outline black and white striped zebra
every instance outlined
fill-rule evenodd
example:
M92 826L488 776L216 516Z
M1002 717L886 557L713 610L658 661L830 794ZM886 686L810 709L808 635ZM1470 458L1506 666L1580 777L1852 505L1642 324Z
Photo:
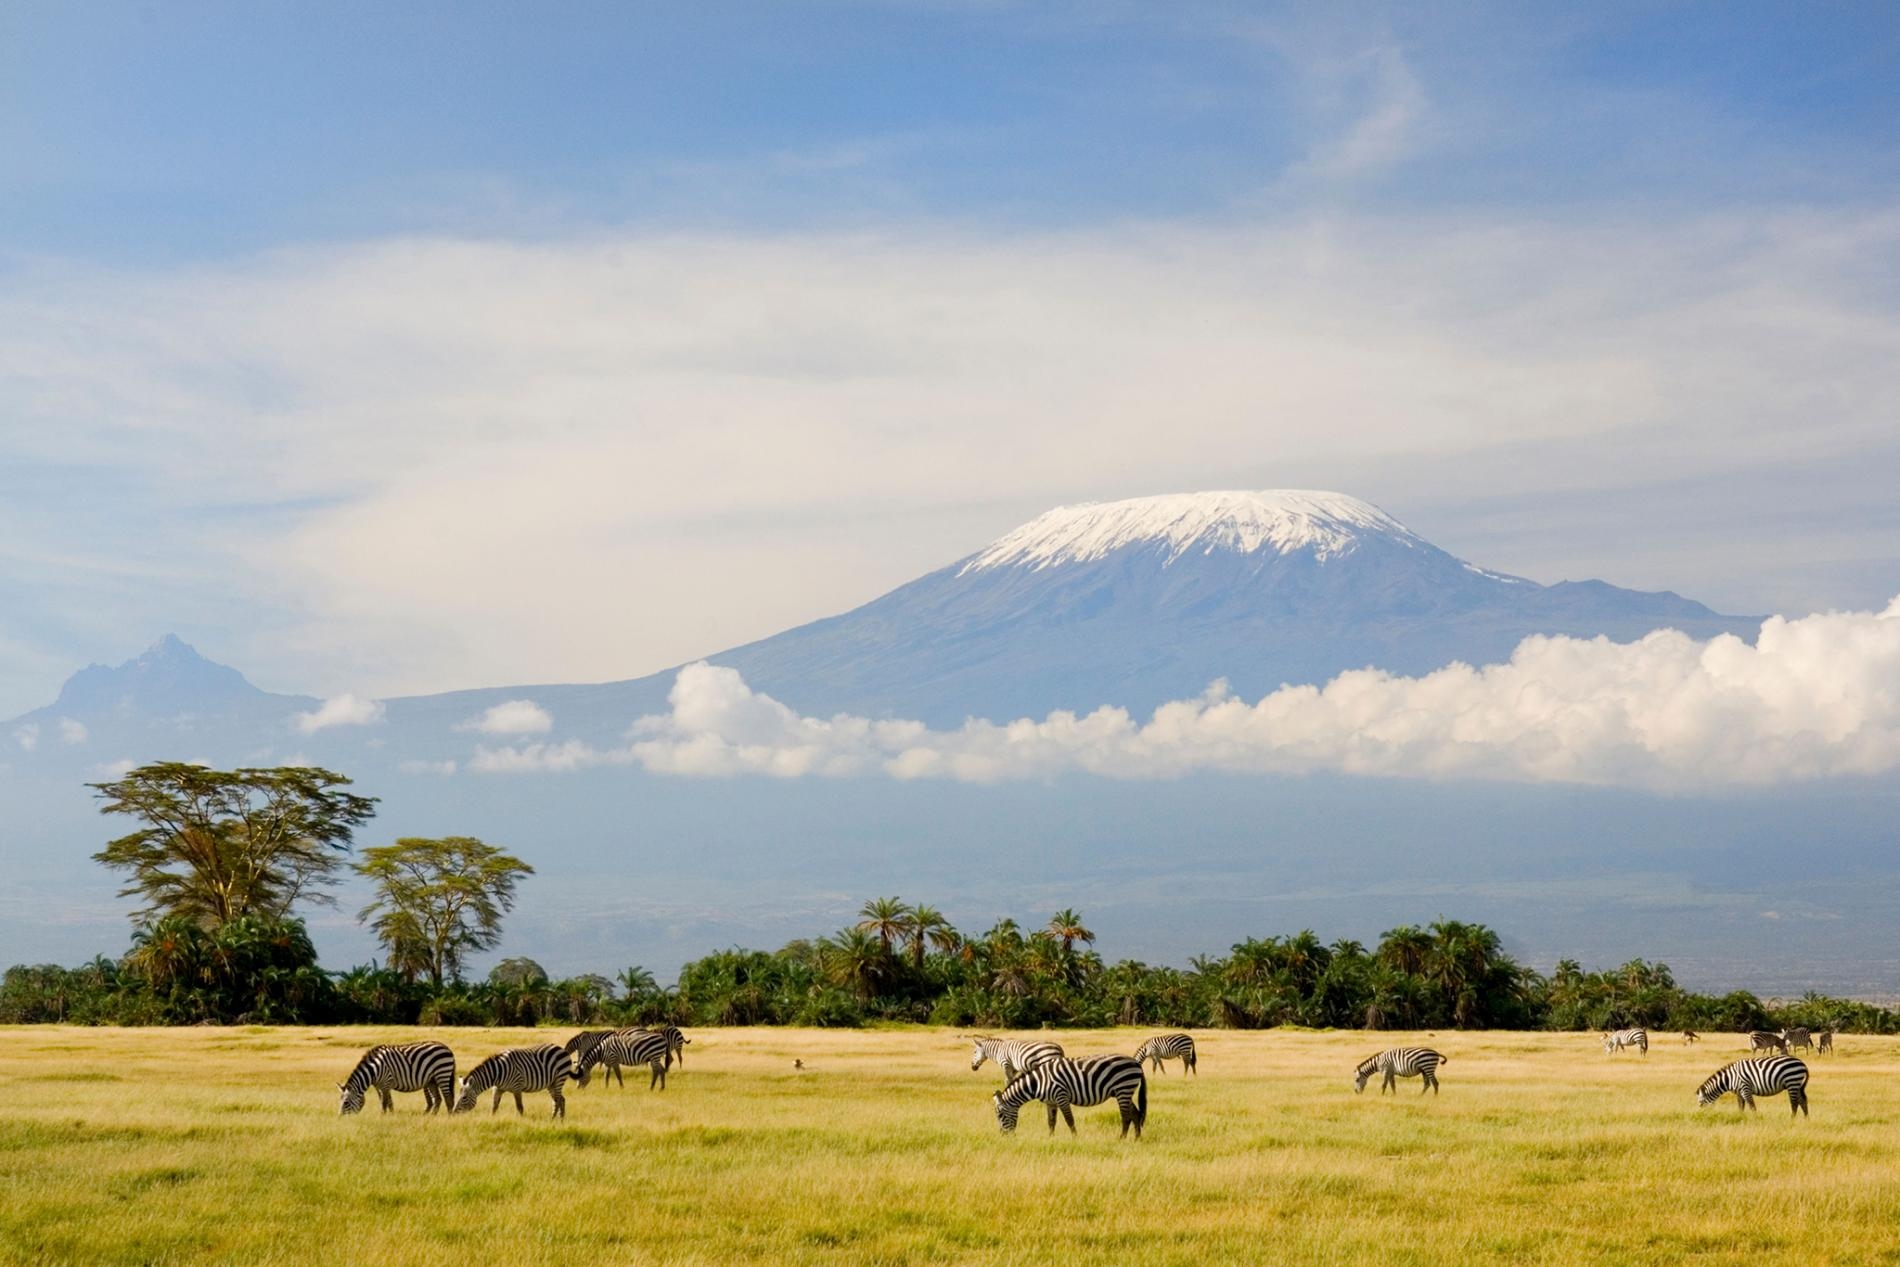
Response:
M565 1043L563 1048L572 1058L576 1072L575 1082L578 1086L585 1087L588 1081L584 1071L587 1066L587 1059L598 1045L617 1031L611 1030L587 1030L576 1034Z
M1010 1040L986 1036L974 1039L971 1070L978 1070L986 1060L995 1061L1003 1071L1006 1081L1014 1080L1029 1070L1051 1061L1063 1059L1065 1055L1063 1048L1057 1043L1040 1040Z
M1789 1052L1805 1049L1812 1050L1814 1046L1810 1030L1803 1027L1796 1027L1782 1030L1780 1036L1786 1044Z
M641 1029L630 1029L611 1033L580 1058L577 1067L577 1083L584 1087L590 1081L592 1069L597 1065L606 1067L603 1082L610 1076L624 1088L623 1066L647 1064L651 1070L649 1089L665 1089L666 1075L672 1059L672 1049L665 1034Z
M366 1093L372 1086L378 1092L384 1113L393 1110L392 1091L409 1092L424 1091L427 1114L452 1106L455 1081L455 1057L448 1047L437 1041L422 1041L403 1045L377 1045L365 1053L345 1082L337 1084L340 1095L340 1114L358 1113L364 1106Z
M533 1047L510 1049L495 1054L478 1063L460 1082L455 1112L460 1113L473 1109L481 1093L491 1088L495 1091L491 1114L498 1111L504 1093L512 1093L519 1113L524 1113L522 1093L546 1090L552 1098L554 1118L565 1118L564 1086L575 1070L574 1057L561 1047L547 1044Z
M1646 1057L1649 1043L1646 1030L1639 1027L1604 1033L1603 1038L1604 1049L1607 1054L1613 1054L1627 1048L1638 1048Z
M1697 1106L1706 1107L1732 1091L1737 1097L1738 1111L1757 1110L1754 1097L1788 1093L1792 1114L1808 1115L1807 1085L1809 1077L1807 1066L1798 1058L1782 1055L1738 1060L1709 1077L1697 1091Z
M666 1039L670 1059L669 1064L676 1061L683 1066L683 1047L691 1041L677 1026L669 1024L650 1031L659 1034Z
M1091 1107L1113 1099L1119 1104L1123 1139L1132 1125L1137 1139L1141 1137L1147 1113L1146 1076L1139 1061L1119 1054L1078 1059L1059 1058L1034 1066L992 1096L999 1126L1005 1132L1015 1131L1021 1107L1031 1100L1042 1100L1047 1106L1049 1131L1054 1132L1058 1111L1076 1135L1071 1106Z
M1418 1076L1422 1078L1421 1096L1428 1090L1437 1095L1439 1085L1435 1070L1449 1059L1431 1048L1398 1047L1381 1052L1361 1062L1355 1070L1355 1091L1360 1092L1375 1073L1382 1074L1381 1094L1388 1090L1396 1094L1395 1078Z
M1164 1061L1171 1059L1182 1059L1185 1072L1197 1073L1197 1054L1195 1040L1184 1031L1149 1038L1135 1050L1134 1059L1144 1064L1151 1062L1156 1072L1165 1073Z
M1834 1047L1833 1043L1835 1032L1832 1028L1819 1031L1817 1038L1817 1054L1832 1054Z
M1787 1042L1779 1033L1766 1031L1751 1031L1748 1037L1748 1050L1753 1051L1761 1051L1774 1050L1785 1056L1788 1052Z

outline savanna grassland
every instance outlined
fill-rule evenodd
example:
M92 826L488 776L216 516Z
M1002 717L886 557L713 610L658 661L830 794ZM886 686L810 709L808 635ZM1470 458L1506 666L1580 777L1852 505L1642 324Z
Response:
M1843 1036L1839 1055L1811 1058L1813 1117L1791 1121L1783 1097L1743 1119L1730 1100L1698 1113L1692 1094L1705 1073L1742 1054L1738 1037L1714 1034L1692 1049L1664 1036L1648 1055L1605 1056L1594 1034L1445 1033L1428 1040L1451 1057L1435 1099L1405 1081L1397 1098L1351 1092L1356 1058L1413 1036L1291 1031L1201 1033L1201 1076L1151 1076L1147 1139L1120 1143L1113 1105L1078 1112L1080 1139L1047 1136L1035 1104L1013 1138L997 1132L988 1098L1000 1075L968 1068L969 1043L948 1030L699 1030L665 1093L648 1093L644 1073L621 1088L571 1089L566 1122L549 1121L547 1095L528 1096L528 1114L424 1117L421 1095L398 1095L396 1114L338 1118L334 1086L371 1042L414 1039L413 1029L147 1029L0 1028L0 1263L472 1263L1211 1263L1757 1262L1764 1253L1823 1263L1900 1262L1900 1040ZM502 1046L564 1038L566 1031L437 1030L465 1067ZM1141 1032L1057 1033L1072 1054L1133 1049Z

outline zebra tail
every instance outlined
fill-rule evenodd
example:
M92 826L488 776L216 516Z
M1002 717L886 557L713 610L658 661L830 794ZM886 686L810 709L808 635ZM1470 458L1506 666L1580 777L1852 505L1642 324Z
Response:
M1136 1098L1137 1124L1144 1128L1147 1114L1147 1080L1144 1075L1138 1085Z

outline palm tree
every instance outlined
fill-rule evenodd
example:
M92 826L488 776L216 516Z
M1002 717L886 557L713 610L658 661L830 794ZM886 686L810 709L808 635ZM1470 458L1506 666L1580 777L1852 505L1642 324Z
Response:
M961 939L943 914L931 905L919 904L911 913L908 933L913 969L921 974L927 948L934 947L944 954L954 951Z
M910 906L896 897L868 900L860 910L861 919L855 927L877 937L888 955L896 943L908 938L916 916Z
M866 1002L874 1000L891 961L890 948L862 925L840 931L836 938L821 943L821 957L828 975L835 983L850 987Z
M614 979L622 988L626 1001L635 1002L656 992L658 987L656 980L651 972L638 965L626 967Z
M1072 909L1066 908L1052 916L1044 931L1045 935L1060 940L1064 956L1071 955L1075 941L1081 941L1092 945L1095 939L1094 933L1082 924L1082 917Z

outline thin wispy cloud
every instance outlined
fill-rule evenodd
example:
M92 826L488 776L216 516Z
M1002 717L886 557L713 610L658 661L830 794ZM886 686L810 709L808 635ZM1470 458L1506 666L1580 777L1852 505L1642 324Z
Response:
M346 677L381 696L508 680L603 680L631 676L850 607L1059 502L1205 486L1339 486L1404 510L1422 490L1396 476L1430 454L1440 497L1498 487L1525 498L1627 488L1631 474L1748 489L1775 482L1777 507L1821 494L1779 478L1792 458L1845 466L1828 499L1900 470L1888 404L1900 394L1900 304L1866 280L1900 258L1900 220L1878 211L1731 214L1623 223L1339 217L1247 226L1182 224L978 238L949 233L629 236L524 244L416 238L145 272L28 268L0 299L0 400L27 422L0 443L50 461L36 437L59 436L66 461L126 463L162 497L220 509L243 487L246 531L196 543L204 578L242 576L300 599L243 658L260 673L293 683ZM1626 541L1591 572L1719 593L1657 567ZM1743 554L1800 553L1800 541L1763 527ZM155 608L210 585L180 576L149 598ZM1550 581L1532 554L1478 560ZM266 383L274 421L256 425L254 394ZM31 552L36 528L23 521L14 548ZM1720 589L1745 587L1736 562Z
M1900 769L1900 598L1881 613L1831 613L1765 622L1754 645L1726 635L1703 643L1667 629L1630 643L1543 636L1525 639L1508 662L1476 668L1459 664L1413 679L1370 669L1343 674L1321 687L1284 687L1254 702L1233 698L1219 682L1201 697L1166 704L1144 722L1115 707L937 731L915 721L804 716L748 686L735 670L701 663L682 669L669 696L670 712L637 721L625 746L599 750L579 742L482 751L470 768L483 773L530 773L619 764L680 776L885 777L987 783L1084 773L1120 779L1174 778L1194 773L1299 774L1325 771L1365 776L1634 786L1667 792L1877 775Z

